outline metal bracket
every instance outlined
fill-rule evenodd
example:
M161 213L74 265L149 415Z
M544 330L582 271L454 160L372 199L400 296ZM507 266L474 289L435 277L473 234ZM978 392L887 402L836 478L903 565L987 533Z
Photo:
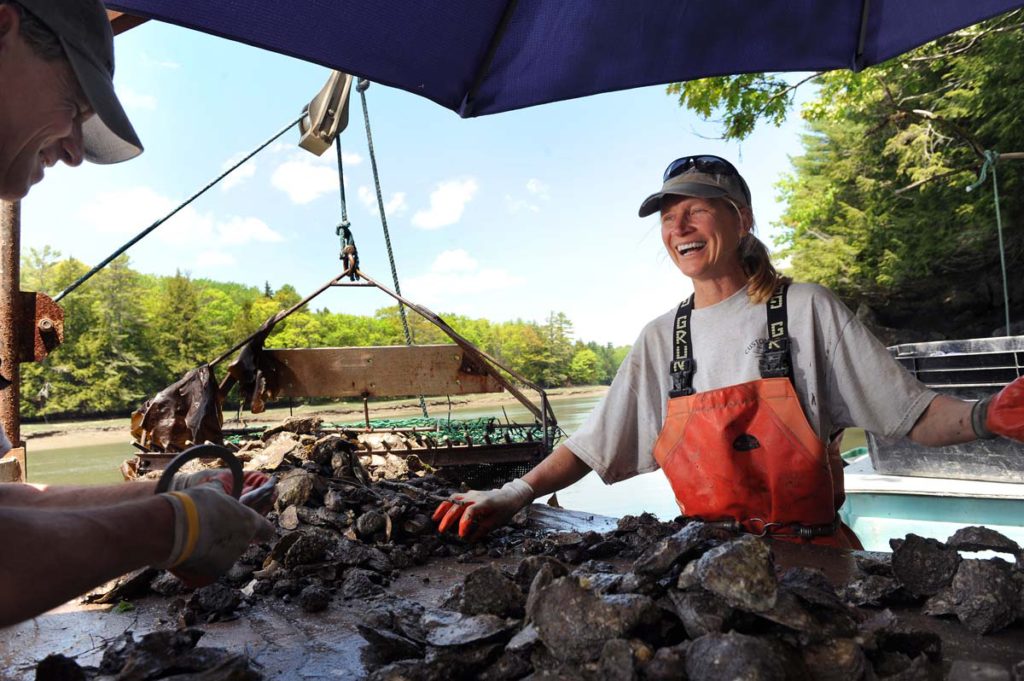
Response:
M42 293L21 291L20 296L21 308L19 318L24 325L19 336L19 362L40 362L64 342L64 311L52 298Z
M350 92L353 79L351 75L338 71L333 71L324 87L303 110L303 117L299 120L300 138L298 146L320 157L332 145L335 139L348 125Z

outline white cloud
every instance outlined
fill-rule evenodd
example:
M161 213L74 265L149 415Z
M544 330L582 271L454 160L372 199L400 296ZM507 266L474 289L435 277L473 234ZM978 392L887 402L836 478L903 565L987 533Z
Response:
M246 180L252 178L255 174L258 165L254 159L250 159L222 180L220 184L222 191L227 191L241 184ZM224 162L222 167L223 172L243 158L244 155L237 155Z
M525 199L506 194L505 199L506 205L510 213L515 214L527 211L535 213L540 212L541 206L531 200ZM550 199L549 187L539 179L531 178L526 182L525 187L528 194L535 199L546 201Z
M550 198L549 191L549 187L538 179L532 178L526 182L526 188L529 193L542 199L547 200Z
M139 93L127 87L119 87L117 90L118 98L127 109L142 110L155 110L157 107L157 101L154 96Z
M431 194L429 209L416 212L411 221L415 226L425 229L435 229L456 223L460 220L466 205L473 197L479 186L474 178L463 180L453 180L440 183Z
M243 245L250 242L282 242L283 237L258 218L233 216L220 219L210 213L201 213L188 205L169 219L148 237L172 246L193 246L201 244L211 247ZM149 187L141 186L123 190L101 193L80 209L79 216L97 232L122 235L136 234L170 212L178 204L169 198L161 195Z
M273 230L264 222L258 218L252 217L239 217L235 216L217 224L217 232L220 244L229 245L238 245L245 244L251 241L262 242L279 242L284 240L282 236Z
M442 303L450 305L454 299L471 297L486 292L517 287L525 283L525 279L501 269L480 267L478 262L463 249L455 249L440 253L431 265L430 271L423 275L409 278L407 283L403 287L408 291L413 293L415 299L430 304Z
M453 250L445 251L438 255L433 264L431 270L436 273L472 272L478 268L478 262L473 258L463 249L455 249Z
M154 66L170 70L175 70L179 69L181 65L177 62L167 59L160 59L155 57L144 51L139 51L137 59L148 66Z
M317 156L299 147L297 143L278 141L268 147L267 151L272 154L291 153L289 160L294 161L307 161L336 168L336 153L333 148L325 152L321 156ZM345 167L362 165L364 158L360 153L342 151L342 160Z
M314 161L315 157L307 154L308 158L298 158L284 162L276 168L271 177L271 184L287 194L292 202L300 205L309 203L327 193L338 191L338 175L335 169L318 164Z
M408 208L405 192L394 192L384 203L385 214L389 217L395 216L405 212ZM376 193L367 186L363 185L358 188L357 193L359 200L370 210L375 214L379 216L379 210Z
M345 152L343 150L342 155L343 164L347 166L355 166L359 165L363 162L363 158L359 153ZM336 159L336 154L334 158Z
M80 209L79 215L98 232L112 234L131 234L139 231L170 211L174 205L171 200L159 194L149 187L140 186L123 190L105 192L95 195L91 201Z
M196 256L196 266L201 267L210 268L231 266L236 264L237 260L232 254L221 251L203 251Z
M537 205L523 199L517 199L510 195L505 195L506 204L510 213L515 214L525 211L535 212L535 213L540 211L540 207Z

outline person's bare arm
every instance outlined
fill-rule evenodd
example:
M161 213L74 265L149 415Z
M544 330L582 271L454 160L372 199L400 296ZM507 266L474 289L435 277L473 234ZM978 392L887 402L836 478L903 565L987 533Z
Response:
M116 577L138 568L166 560L171 551L174 535L174 509L163 497L152 496L152 489L149 498L80 511L58 508L0 508L0 526L5 528L3 549L0 553L0 627L4 627L40 614Z
M556 492L578 481L591 471L590 467L575 455L566 445L562 444L522 478L532 487L536 497Z
M82 508L108 506L127 501L144 499L155 494L156 481L143 481L103 486L57 486L11 483L0 484L0 508L24 507L43 508Z
M971 424L971 411L974 403L939 394L929 405L925 412L920 416L908 435L913 442L927 446L940 446L964 443L977 439Z

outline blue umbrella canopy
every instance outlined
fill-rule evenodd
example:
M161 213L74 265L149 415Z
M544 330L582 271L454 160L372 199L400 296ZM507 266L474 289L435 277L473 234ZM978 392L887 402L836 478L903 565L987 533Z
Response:
M421 95L468 118L604 92L711 76L764 71L813 71L870 66L957 29L1024 5L1024 0L262 0L112 0L109 8L185 26L306 60Z

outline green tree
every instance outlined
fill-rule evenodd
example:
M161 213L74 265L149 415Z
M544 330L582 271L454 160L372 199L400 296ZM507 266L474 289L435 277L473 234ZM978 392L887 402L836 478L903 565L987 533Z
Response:
M191 369L213 358L218 352L218 345L208 332L207 321L202 304L202 288L188 276L178 271L174 276L164 279L155 299L150 326L154 333L154 347L163 365L165 379L169 382L178 378Z
M140 274L131 269L126 256L116 260L62 301L66 315L64 344L40 364L22 364L22 413L25 417L72 416L128 412L192 368L220 354L255 331L266 320L299 301L299 294L287 283L269 297L258 287L194 278L180 272L169 277ZM529 380L547 387L563 385L569 380L588 383L609 381L617 368L617 348L572 340L572 321L562 313L551 312L543 324L521 320L498 322L445 313L440 317L471 342ZM368 316L333 313L326 309L300 309L277 324L266 346L284 348L405 344L398 308L390 305ZM29 252L22 266L22 288L60 291L86 271L86 265L46 248ZM451 343L450 338L430 322L410 310L409 321L417 344Z
M1016 11L939 39L899 57L858 73L842 70L817 76L818 93L801 110L810 127L804 137L804 151L778 186L786 207L780 221L782 253L797 278L829 285L853 307L866 305L876 310L883 325L932 331L944 335L987 335L1002 319L1001 277L991 181L971 195L963 190L976 179L984 151L1024 152L1024 12ZM793 92L778 76L755 75L707 80L670 88L688 106L706 115L722 114L723 136L741 139L760 121L779 122ZM998 165L1006 253L1013 306L1017 320L1024 316L1024 198L1021 161L1003 160Z
M571 361L568 372L568 378L573 384L582 385L590 385L598 382L599 372L599 357L594 351L588 348L583 348L576 351Z

